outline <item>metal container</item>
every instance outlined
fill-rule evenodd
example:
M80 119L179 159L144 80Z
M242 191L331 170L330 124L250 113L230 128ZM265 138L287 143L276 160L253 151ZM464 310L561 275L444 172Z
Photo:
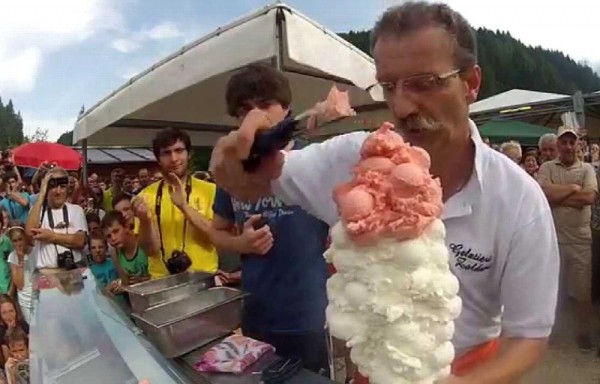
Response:
M142 329L149 340L168 358L178 357L230 333L241 326L243 298L247 295L238 290L224 287L218 287L203 291L175 302L171 302L150 308L141 314L132 314L138 326Z
M203 290L205 290L214 286L214 274L199 272L185 272L179 274L173 275L163 278L151 280L129 286L125 288L129 295L130 300L133 313L141 313L151 307L184 298Z

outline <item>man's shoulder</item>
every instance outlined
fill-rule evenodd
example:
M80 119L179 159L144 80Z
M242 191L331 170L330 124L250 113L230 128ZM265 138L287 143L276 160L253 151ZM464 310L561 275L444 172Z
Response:
M524 204L534 204L539 207L547 207L547 200L537 180L526 172L517 164L504 155L489 148L489 153L486 154L487 159L483 170L484 174L483 178L484 190L493 194L498 203L503 201L513 209L519 200Z
M210 194L214 195L217 189L216 184L207 181L201 180L195 177L191 176L188 176L192 178L191 179L192 191L197 191L201 194Z

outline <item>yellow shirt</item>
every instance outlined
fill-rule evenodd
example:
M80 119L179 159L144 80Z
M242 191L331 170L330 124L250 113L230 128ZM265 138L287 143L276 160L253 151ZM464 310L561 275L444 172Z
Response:
M161 206L161 226L163 243L165 254L165 260L169 259L173 251L182 249L183 244L184 220L184 215L171 201L168 185L164 182ZM216 250L206 235L199 231L188 221L186 233L185 252L190 258L192 263L190 269L196 271L216 272L218 267L218 258ZM190 176L192 181L189 202L190 207L198 211L210 220L214 217L212 208L216 191L215 184L203 181ZM145 188L138 196L144 199L151 213L155 227L158 228L155 213L157 192L159 181ZM159 250L158 254L149 258L149 273L153 279L170 275L162 259L162 255ZM136 233L138 233L139 227L136 222Z
M105 212L109 212L114 210L112 204L113 197L112 188L109 188L103 192L103 208Z

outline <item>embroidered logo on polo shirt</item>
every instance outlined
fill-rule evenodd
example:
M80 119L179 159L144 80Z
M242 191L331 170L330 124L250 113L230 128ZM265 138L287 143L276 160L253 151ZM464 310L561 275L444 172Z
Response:
M456 267L466 271L481 272L485 271L491 268L492 256L485 256L481 253L474 252L471 247L466 247L464 244L452 243L448 246L455 256L454 261Z

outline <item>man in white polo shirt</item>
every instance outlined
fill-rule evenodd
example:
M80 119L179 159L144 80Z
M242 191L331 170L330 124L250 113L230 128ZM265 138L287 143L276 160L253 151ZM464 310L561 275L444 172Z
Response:
M410 2L387 10L374 27L372 40L378 80L383 88L388 106L396 118L396 127L409 142L427 150L431 157L431 172L441 180L445 205L443 217L447 230L447 244L451 252L451 268L460 281L460 295L463 301L463 312L457 320L454 342L457 353L452 375L445 383L502 384L516 382L542 358L554 322L559 264L557 243L550 208L539 185L516 164L483 143L474 124L468 117L469 104L475 101L481 84L481 69L477 66L472 29L465 19L446 5ZM212 166L217 184L238 198L255 198L259 195L272 192L289 204L297 204L332 226L339 218L331 195L336 184L349 181L352 167L356 164L366 132L347 134L299 150L265 159L262 170L252 175L241 171L240 160L247 158L256 130L267 129L284 113L271 105L250 112L238 130L218 142L213 153Z

